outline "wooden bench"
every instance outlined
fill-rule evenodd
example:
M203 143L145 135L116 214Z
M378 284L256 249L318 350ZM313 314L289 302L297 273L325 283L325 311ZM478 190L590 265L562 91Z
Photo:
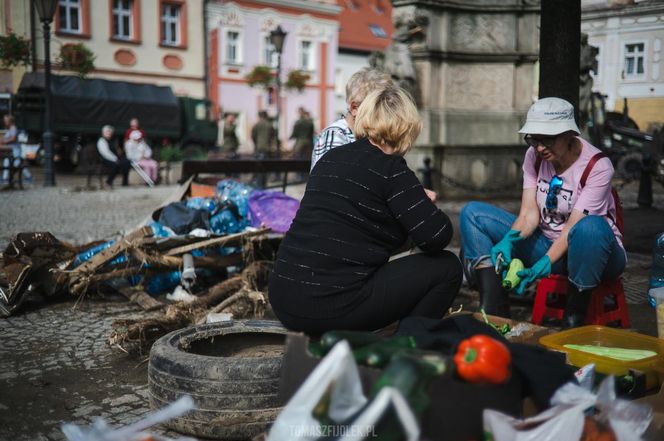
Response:
M25 161L21 158L17 167L15 164L15 159L11 148L4 147L0 147L0 179L3 176L5 171L8 170L8 184L7 188L13 188L14 184L14 175L17 176L18 185L20 189L23 189L23 170L26 166ZM5 159L8 159L8 165L5 167Z
M271 173L283 173L282 190L285 192L288 181L288 173L292 172L307 173L310 171L311 159L260 159L241 157L236 159L221 159L215 158L204 160L184 160L182 167L182 174L181 183L193 176L195 179L200 174L222 174L226 175L242 173L256 173L260 174Z

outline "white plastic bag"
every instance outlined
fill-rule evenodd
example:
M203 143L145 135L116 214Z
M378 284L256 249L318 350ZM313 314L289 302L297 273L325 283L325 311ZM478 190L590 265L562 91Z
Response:
M155 412L135 423L125 427L117 429L108 426L106 422L101 418L97 418L91 427L81 427L74 424L68 423L62 425L62 431L68 441L139 441L150 436L146 429L184 414L195 408L193 399L189 396L183 396L166 407ZM156 439L166 441L196 441L191 438L179 438L176 440L170 440L160 437L153 437Z
M483 411L484 431L490 434L489 439L497 441L578 441L582 433L585 418L584 413L585 404L563 405L553 407L533 417L521 420L494 410L487 409Z
M594 418L609 424L614 433L617 441L639 441L652 420L652 410L647 406L616 398L614 378L610 375L601 384L596 395L574 383L568 383L560 387L550 401L553 407L533 417L521 420L493 410L485 410L483 415L485 432L495 441L553 441L557 440L578 441L583 433L586 410L595 407L599 412Z
M297 440L305 441L317 439L320 435L319 422L312 416L312 411L331 387L329 415L333 421L342 421L348 418L358 411L366 404L367 400L363 393L358 370L349 344L344 340L335 345L309 376L284 408L275 421L269 433L268 441Z
M287 440L312 441L324 436L331 436L340 441L357 441L374 438L376 424L390 407L393 409L405 434L404 441L418 441L420 430L417 420L408 403L398 389L386 386L367 404L367 400L363 393L358 368L349 345L345 340L337 343L305 381L274 422L269 434L267 441L280 441ZM326 394L330 394L330 401L328 415L332 421L343 422L354 416L352 423L345 426L323 427L313 416L312 411Z

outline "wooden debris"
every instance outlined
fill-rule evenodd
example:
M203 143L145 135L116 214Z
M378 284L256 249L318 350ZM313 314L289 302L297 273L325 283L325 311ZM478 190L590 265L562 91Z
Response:
M148 294L141 290L137 290L126 287L117 290L128 299L134 303L140 306L143 310L148 311L158 309L166 306L161 302L155 299Z
M138 319L126 319L116 320L113 325L113 330L108 341L111 346L122 348L126 352L143 354L153 341L171 331L185 327L197 322L198 318L206 316L208 307L217 303L230 296L242 288L243 281L241 276L236 276L220 283L210 288L207 293L191 303L181 302L166 306L161 316Z
M259 262L249 263L241 274L233 277L211 287L191 303L178 302L153 311L156 315L145 318L116 320L113 325L113 331L108 340L110 345L129 353L145 353L156 339L169 332L184 327L199 323L204 323L207 316L210 312L231 312L235 318L254 317L263 317L268 304L265 294L260 291L258 284L266 279L272 262Z
M190 252L194 250L210 247L216 247L236 245L240 245L243 239L247 239L253 237L263 235L270 231L268 228L263 228L258 230L238 233L206 240L185 246L174 248L165 253L167 256L171 256Z
M119 240L108 248L98 253L90 259L69 272L69 281L68 286L71 293L75 295L83 295L91 283L90 277L101 267L131 246L133 241L139 238L152 235L152 229L149 227L142 227Z

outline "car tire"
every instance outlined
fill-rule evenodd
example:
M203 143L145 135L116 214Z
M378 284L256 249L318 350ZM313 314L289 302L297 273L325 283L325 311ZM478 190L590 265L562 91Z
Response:
M180 417L168 421L165 425L180 433L206 438L232 440L249 439L265 431L274 420L284 404L278 397L278 388L283 357L286 331L278 321L250 320L246 321L224 322L194 326L172 332L156 341L150 351L148 374L148 386L150 403L153 408L161 408L183 395L191 395L196 405L196 409Z

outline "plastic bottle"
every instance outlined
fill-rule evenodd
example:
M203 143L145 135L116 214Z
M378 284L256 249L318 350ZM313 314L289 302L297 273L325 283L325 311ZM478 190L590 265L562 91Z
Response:
M161 273L149 279L144 285L145 291L151 295L156 295L171 290L180 284L181 276L181 271L172 271L174 272Z
M87 261L95 255L113 245L115 242L114 240L107 242L103 243L88 249L78 254L72 264L72 268L75 268L84 262Z
M652 262L649 284L648 301L653 308L657 307L656 297L653 292L657 289L664 289L664 232L657 234L654 242Z

